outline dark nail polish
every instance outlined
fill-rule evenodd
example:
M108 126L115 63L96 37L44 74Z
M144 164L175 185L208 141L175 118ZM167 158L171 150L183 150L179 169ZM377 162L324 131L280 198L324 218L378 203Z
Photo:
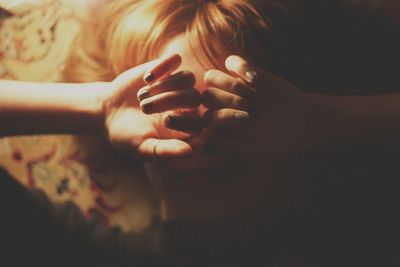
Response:
M145 74L144 77L144 81L148 83L152 82L155 78L155 75L151 72L149 72Z
M143 112L147 113L150 112L150 111L154 105L154 103L150 102L146 103L145 102L142 106L142 108Z
M143 100L149 96L149 91L147 90L143 90L142 93L141 91L139 95L138 93L138 100L141 101Z
M251 70L247 70L245 73L245 78L247 82L252 83L256 80L257 77L257 73L255 71Z

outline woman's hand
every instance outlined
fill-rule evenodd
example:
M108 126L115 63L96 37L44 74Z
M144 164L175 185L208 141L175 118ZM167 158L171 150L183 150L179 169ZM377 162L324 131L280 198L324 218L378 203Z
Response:
M225 61L229 74L216 70L210 70L205 74L204 82L207 87L202 96L202 104L209 109L204 116L204 131L193 139L201 139L205 147L197 149L192 158L178 161L159 162L157 168L150 169L150 174L157 178L155 185L161 193L162 203L162 212L164 219L182 218L201 219L217 218L229 214L242 214L274 203L270 200L284 191L275 184L281 183L278 163L282 165L282 158L289 156L299 148L298 143L301 142L308 114L308 105L304 95L292 84L263 70L252 67L238 56L231 56ZM179 173L180 169L189 166L194 167L187 172Z
M105 118L105 126L108 138L115 148L123 152L131 155L145 161L149 161L157 159L167 159L184 157L188 157L193 153L193 149L187 142L180 140L187 136L187 134L177 131L167 129L166 124L170 125L173 121L170 116L158 113L150 115L143 114L140 109L137 94L148 88L150 93L161 88L170 88L170 85L179 85L183 92L187 92L183 89L194 86L193 79L189 73L181 73L150 86L146 85L143 79L144 75L151 69L163 64L168 63L164 71L171 72L179 65L180 58L177 54L163 60L149 63L136 67L125 72L118 76L115 80L108 84L108 92L102 101L103 103L103 111ZM155 112L159 112L163 110L166 104L162 99L150 97L141 103L141 107L149 114ZM185 108L194 108L199 104L199 100L196 100L196 95L193 91L187 90L188 94L182 93L178 98L186 104L185 100L189 94L191 99ZM198 94L197 99L201 98ZM178 102L171 102L178 104Z
M270 160L274 160L289 156L299 150L303 144L307 122L310 114L310 106L304 94L291 83L267 71L250 66L247 62L238 56L229 56L226 61L226 68L231 72L231 76L215 70L209 71L205 77L205 82L211 89L206 90L203 96L205 104L211 109L208 111L210 119L207 125L208 129L230 136L242 137L242 146L246 151L247 158L253 164L257 162L262 164ZM218 142L212 144L218 152ZM220 149L225 150L225 146Z
M202 127L202 123L197 108L199 107L201 98L199 92L194 87L196 81L194 74L188 71L182 71L162 79L160 79L141 88L137 93L137 97L140 102L140 109L146 114L154 116L161 116L166 127L159 130L164 132L164 136L174 136L177 138L187 138L201 131Z

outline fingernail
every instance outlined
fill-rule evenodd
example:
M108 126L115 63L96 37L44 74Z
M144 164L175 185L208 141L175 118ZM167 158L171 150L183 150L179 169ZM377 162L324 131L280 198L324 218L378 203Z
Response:
M143 104L142 105L142 111L146 113L150 112L150 111L154 105L154 103L152 102L148 102Z
M246 112L239 112L241 113L236 113L234 114L234 118L239 121L243 121L248 119L251 116Z
M247 70L245 73L245 78L247 82L252 83L254 82L257 77L257 73L255 71L251 70Z
M149 91L147 90L142 90L138 95L138 97L137 95L139 101L141 101L149 96Z
M155 78L155 75L151 72L149 72L145 74L144 77L144 81L148 83L152 82Z

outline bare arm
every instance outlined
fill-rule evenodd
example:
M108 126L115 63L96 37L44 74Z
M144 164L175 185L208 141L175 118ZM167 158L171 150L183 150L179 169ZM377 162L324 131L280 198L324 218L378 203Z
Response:
M115 148L122 152L139 158L143 160L152 160L156 158L164 158L187 157L193 152L191 146L174 135L159 131L165 128L165 118L161 116L148 116L140 111L136 94L139 89L145 85L143 78L144 74L152 67L168 62L166 71L172 71L176 66L175 61L181 62L179 55L173 55L162 60L157 60L129 69L110 82L78 84L36 83L8 81L0 81L0 136L27 134L45 134L52 133L75 134L89 134L107 138ZM178 78L178 82L183 78Z
M192 218L214 218L236 210L246 210L264 201L263 197L268 197L270 188L265 177L279 177L279 167L289 163L293 155L314 150L336 150L339 146L352 150L364 146L373 147L400 146L400 94L365 96L343 96L304 94L294 84L264 70L253 68L237 56L227 58L226 68L238 77L246 78L246 73L255 71L255 81L248 83L257 91L256 104L258 111L247 120L233 121L234 114L214 110L208 125L212 124L212 129L219 129L218 133L228 136L206 141L215 147L210 153L205 149L198 149L192 159L199 168L202 154L212 162L219 172L194 172L195 179L187 175L183 178L171 177L164 179L165 183L161 183L164 200L161 207L164 219L187 217ZM205 76L206 83L221 90L244 89L238 86L233 86L234 81L223 74L214 71ZM168 170L164 166L171 166L171 162L161 166L159 171L152 173L167 177ZM240 133L241 130L248 134L233 143L235 136L230 133ZM187 161L176 165L170 172L174 172L181 166L187 166L191 163ZM226 103L217 95L213 101L223 107ZM193 179L203 183L192 183ZM274 168L278 169L278 174L274 173ZM236 101L233 103L243 103L243 101ZM235 127L226 128L230 124ZM228 159L233 161L223 162Z
M107 92L106 83L71 84L59 83L38 83L28 82L0 81L0 136L26 134L62 133L77 134L94 134L98 135L104 131L104 116L102 112L102 102Z

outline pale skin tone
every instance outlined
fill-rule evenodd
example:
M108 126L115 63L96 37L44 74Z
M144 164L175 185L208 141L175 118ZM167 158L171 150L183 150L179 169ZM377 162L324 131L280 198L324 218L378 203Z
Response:
M196 59L184 38L180 36L171 41L163 52L164 55L179 52L183 59L183 63L179 69L192 68L197 82L195 87L202 93L202 104L209 109L205 126L207 135L203 135L199 143L194 142L199 148L190 160L161 162L147 168L150 176L161 195L164 219L191 218L201 219L218 217L227 213L234 213L253 206L258 202L262 202L266 192L262 189L266 185L258 173L266 175L274 164L298 151L304 151L314 149L329 149L338 145L351 146L362 144L397 145L400 132L398 125L400 110L399 96L376 96L338 97L318 95L306 95L289 82L264 70L251 66L243 59L237 56L231 56L225 62L226 70L206 70ZM152 114L174 110L178 106L169 106L167 100L163 101L163 90L158 88L140 103L157 100L152 111L144 110ZM229 181L222 182L218 180L222 173L214 171L219 168L223 170ZM254 71L258 76L252 81L248 81L247 71ZM203 147L204 143L213 145L214 152L210 154ZM245 114L244 119L236 120L234 114ZM233 155L241 155L242 165L237 162ZM250 115L255 108L257 116ZM169 96L171 100L171 90L168 88ZM179 95L181 89L174 92ZM179 125L179 119L174 124Z
M179 70L191 70L196 78L196 84L191 84L191 72L182 73L168 90L186 90L175 103L171 98L163 104L161 100L155 105L152 116L142 114L138 107L136 92L145 85L141 78L149 68L134 68L110 83L93 83L84 85L19 83L5 81L0 83L0 136L23 134L63 133L84 134L106 137L119 151L146 161L162 160L174 167L183 165L206 167L213 162L224 164L225 156L240 153L241 158L249 159L250 166L256 170L262 166L265 170L272 166L274 161L278 161L295 152L313 149L329 149L338 145L349 146L364 144L382 146L397 146L399 142L400 95L366 96L339 96L305 95L289 82L266 71L250 66L241 58L231 57L226 60L227 71L199 69L195 62L189 62L186 56L182 55L184 63ZM184 179L156 181L155 185L161 193L164 219L194 218L209 219L229 213L240 212L258 202L265 192L265 183L257 178L257 173L246 172L246 180L224 181L215 181L217 174L198 171L179 177ZM181 116L172 125L166 112L176 108L196 108L200 102L211 110L206 121L196 114ZM250 69L258 73L255 82L233 86L239 76L246 81L245 72ZM197 139L191 137L203 127L217 134ZM248 103L241 101L255 91L257 92L256 102ZM205 141L213 147L214 153L202 149ZM251 113L254 104L259 116L246 118ZM244 177L245 169L234 173L238 178ZM169 161L176 158L192 156L189 160ZM202 94L202 98L192 90L199 89ZM154 94L160 94L166 87ZM225 164L229 167L229 159Z
M197 61L188 44L185 37L181 35L172 40L164 49L163 56L179 52L182 58L182 63L177 72L189 68L193 71L196 81L195 87L202 95L202 104L209 110L205 113L205 108L201 107L199 114L203 119L205 130L199 135L187 141L196 148L193 157L189 159L159 162L147 166L148 173L161 197L163 219L176 219L189 218L201 219L217 217L253 207L265 196L265 181L259 180L260 165L256 163L255 159L265 166L266 158L257 154L263 153L265 147L261 146L267 132L260 127L261 118L253 119L250 114L259 107L255 100L259 95L255 89L245 82L246 74L242 73L241 66L245 63L240 57L232 57L227 60L225 72L218 70L209 70ZM175 103L180 103L183 109L190 102L190 98L181 87L172 91L170 87L164 89L155 82L155 86L147 86L138 91L138 96L141 100L141 108L148 114L173 114L175 118L174 127L178 127L191 122L194 120L183 120L184 116L176 116L176 109L180 109ZM145 109L146 103L153 103L152 109ZM249 127L256 129L249 137ZM174 96L181 100L170 103ZM300 101L294 95L292 101ZM248 167L249 163L253 166L251 172ZM274 146L283 146L275 141ZM144 89L148 97L143 98ZM239 160L236 155L242 156ZM244 182L243 177L248 177Z
M81 84L20 82L12 81L0 81L0 119L1 123L0 136L39 134L64 134L91 135L106 138L120 151L143 160L151 160L155 157L164 158L189 157L192 152L191 147L177 139L170 138L166 135L160 136L159 128L165 128L163 121L153 120L143 114L138 108L136 97L137 89L145 85L142 77L148 69L162 61L162 60L147 63L124 72L111 82L104 82ZM154 156L153 149L155 143L159 143L157 152Z
M193 148L200 147L201 152L195 153L192 159L184 160L185 166L212 167L213 162L231 163L234 157L226 159L225 155L234 155L239 152L243 154L243 143L247 157L254 166L269 159L279 158L298 150L335 147L338 145L351 146L355 144L398 145L400 110L400 97L396 95L341 97L314 95L304 95L294 85L275 75L248 65L244 60L237 57L230 57L226 62L228 72L223 73L217 70L208 71L198 64L186 60L196 58L182 54L183 62L179 70L193 69L197 84L193 84L192 75L186 71L174 81L172 88L189 89L190 93L184 96L183 104L185 108L198 106L200 94L194 92L195 88L203 92L202 102L211 110L208 121L203 125L212 132L222 133L206 140L213 144L216 154L210 156L208 152L201 147L203 141L196 143L194 139L186 139L194 134L186 129L198 131L198 126L192 128L193 124L203 124L195 114L189 121L181 117L174 126L168 124L167 116L158 112L171 109L169 104L162 108L155 106L156 113L150 116L141 113L136 96L138 91L145 86L142 76L156 64L140 66L127 71L109 83L69 84L45 84L2 81L0 85L0 107L1 135L60 133L83 134L106 136L116 148L130 155L146 160L169 159L192 156ZM215 217L224 206L216 206L210 210L203 204L206 196L198 198L195 206L180 207L180 199L194 195L188 190L175 191L178 187L166 189L164 184L158 184L170 198L170 202L179 204L165 212L166 217L191 217L196 206L203 211L202 217ZM262 105L254 104L259 111L257 118L235 120L235 114L249 114L247 103L239 100L242 94L245 95L256 90ZM228 127L231 132L240 133L240 129L258 129L251 132L251 142L244 142L240 139L221 137ZM247 69L255 70L257 77L254 83L242 83L240 87L232 87L232 83L237 81L237 77L243 77ZM192 172L191 186L201 197L203 189L213 190ZM173 45L165 54L183 51L182 46L173 52ZM227 187L217 185L214 196ZM205 87L213 87L220 90L212 92ZM171 167L182 164L169 162ZM167 128L174 128L179 131L172 131ZM204 177L200 170L198 177ZM209 204L216 203L210 198ZM200 157L204 153L207 157ZM229 91L236 88L235 92Z

